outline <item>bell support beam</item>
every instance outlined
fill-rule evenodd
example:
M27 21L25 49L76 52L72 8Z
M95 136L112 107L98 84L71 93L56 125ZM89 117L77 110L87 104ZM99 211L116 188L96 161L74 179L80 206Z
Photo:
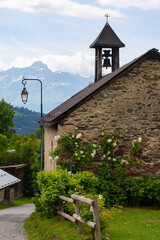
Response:
M102 77L102 48L96 48L95 51L95 82L99 81Z
M117 47L113 48L112 49L112 72L119 68L119 48Z

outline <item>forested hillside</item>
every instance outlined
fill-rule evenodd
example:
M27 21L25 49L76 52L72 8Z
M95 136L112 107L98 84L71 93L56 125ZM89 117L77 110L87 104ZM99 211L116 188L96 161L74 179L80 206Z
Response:
M15 130L17 134L23 134L25 135L31 133L29 132L33 132L35 133L37 128L39 127L38 122L40 119L40 113L38 113L36 112L23 107L13 107L13 109L15 112L14 122L15 124Z

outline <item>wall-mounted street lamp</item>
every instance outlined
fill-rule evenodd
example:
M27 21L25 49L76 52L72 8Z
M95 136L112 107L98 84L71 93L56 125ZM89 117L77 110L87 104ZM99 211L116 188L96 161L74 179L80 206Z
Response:
M36 81L40 82L41 88L41 119L43 115L43 111L42 98L42 84L41 80L37 79L28 79L23 77L22 84L24 85L23 89L21 93L21 98L23 103L24 103L25 105L28 100L28 93L25 86L27 83L27 81ZM43 169L43 145L44 147L43 140L43 126L40 126L41 130L41 172Z

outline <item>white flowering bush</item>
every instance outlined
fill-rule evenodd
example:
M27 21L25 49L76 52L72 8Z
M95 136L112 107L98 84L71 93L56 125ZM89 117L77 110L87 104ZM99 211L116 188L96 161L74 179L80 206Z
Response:
M102 132L102 143L103 151L102 160L107 161L109 163L116 163L118 161L117 157L114 152L117 145L117 143L115 142L117 142L116 138L114 134L107 134L106 132Z
M130 152L129 152L131 157L133 157L137 156L140 152L142 138L140 137L137 139L133 140L130 148Z
M84 144L82 140L82 134L75 131L75 133L73 134L69 134L65 136L56 136L55 139L58 143L58 147L54 149L54 151L50 153L50 155L54 160L58 162L63 161L63 162L68 161L84 163L92 161L96 156L99 151L99 146L96 144L92 143Z
M112 166L119 164L124 167L125 166L131 163L133 163L134 158L133 157L137 156L139 152L140 151L142 138L140 136L137 140L133 140L129 152L129 156L118 156L114 153L117 147L117 140L115 135L113 134L107 134L106 132L102 132L101 147L99 145L92 143L84 144L82 140L82 134L76 131L72 134L69 134L65 136L55 136L55 139L58 143L58 147L54 149L54 151L50 153L50 155L56 162L61 163L68 163L66 164L73 162L78 163L85 163L90 162L96 158L96 157L101 158L101 160ZM127 157L129 157L129 160L127 160ZM99 151L101 153L98 155Z

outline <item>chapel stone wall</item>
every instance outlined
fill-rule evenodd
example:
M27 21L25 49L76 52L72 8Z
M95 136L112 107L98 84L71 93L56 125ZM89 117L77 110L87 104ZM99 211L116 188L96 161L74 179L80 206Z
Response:
M61 124L58 125L58 134L63 135L74 132L75 126L81 132L85 141L90 142L99 143L102 131L105 130L109 133L113 132L117 134L120 146L118 150L118 154L123 155L127 154L131 143L133 139L137 139L138 137L142 137L142 150L141 159L145 164L133 170L134 171L140 171L143 173L156 173L160 172L160 62L156 60L146 60L139 64L130 71L124 75L111 82L107 87L89 100L66 117Z

